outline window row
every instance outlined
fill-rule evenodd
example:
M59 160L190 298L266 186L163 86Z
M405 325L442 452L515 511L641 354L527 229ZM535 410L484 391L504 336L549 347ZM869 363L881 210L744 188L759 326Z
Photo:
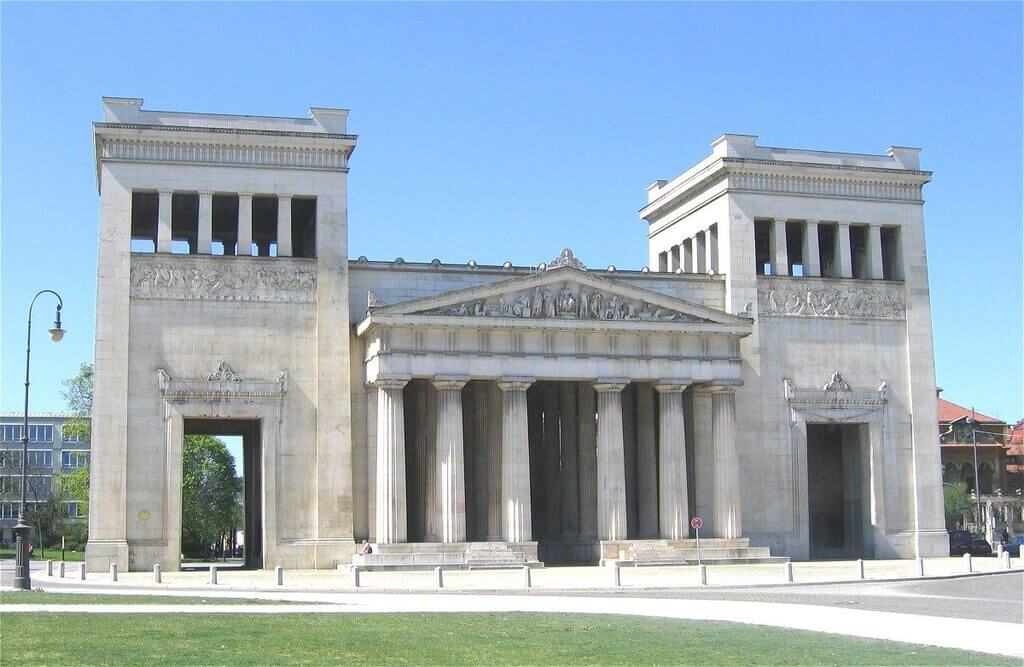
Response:
M316 197L271 196L240 194L134 191L132 195L131 216L131 251L136 252L160 252L186 254L238 255L272 257L316 257Z
M896 226L821 222L815 221L759 220L754 224L755 268L758 275L818 276L840 278L903 280L900 228Z
M19 512L19 503L15 502L2 502L0 505L0 519L17 519ZM67 517L74 518L80 517L85 515L80 514L79 502L75 501L65 501L65 513ZM37 504L36 502L26 502L26 513L31 513Z
M27 485L27 495L31 497L48 496L52 490L52 476L48 475L26 475ZM21 487L21 475L4 475L0 477L0 493L20 493Z
M52 468L53 462L53 450L28 450L28 468ZM22 460L22 452L18 450L9 449L7 450L0 450L0 467L11 467L20 468Z
M34 425L30 424L28 427L28 436L29 442L53 442L53 425ZM20 442L24 434L23 425L4 424L0 426L0 440L7 442Z
M76 470L88 466L90 459L90 453L87 451L63 451L61 454L61 467L66 470Z

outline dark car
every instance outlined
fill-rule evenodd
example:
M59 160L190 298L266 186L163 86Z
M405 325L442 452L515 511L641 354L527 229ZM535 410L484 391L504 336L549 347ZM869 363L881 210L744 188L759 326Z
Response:
M993 551L991 544L986 540L981 538L974 538L972 542L971 549L972 555L985 556L991 555Z
M1021 554L1021 548L1024 543L1024 535L1020 535L1002 543L1003 551L1009 553L1010 555L1019 557Z
M964 530L949 530L950 556L961 556L969 552L973 552L972 547L974 539L972 534L968 531Z

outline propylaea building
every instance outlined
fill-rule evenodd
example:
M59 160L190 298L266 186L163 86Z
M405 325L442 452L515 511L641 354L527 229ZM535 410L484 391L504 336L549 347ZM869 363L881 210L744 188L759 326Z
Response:
M648 236L649 268L588 267L568 249L537 247L538 265L350 260L346 179L357 136L347 133L345 110L312 108L308 119L144 111L141 99L105 98L103 120L94 126L100 209L89 568L177 569L181 556L182 439L187 434L242 435L244 445L246 562L252 567L328 568L357 559L369 567L463 567L622 560L649 563L685 562L693 557L693 517L700 517L705 559L752 563L777 558L937 556L946 553L922 191L931 174L919 168L917 149L893 147L880 156L761 147L753 136L725 135L713 142L711 154L674 179L651 183L640 215ZM354 555L364 538L374 545L372 556Z

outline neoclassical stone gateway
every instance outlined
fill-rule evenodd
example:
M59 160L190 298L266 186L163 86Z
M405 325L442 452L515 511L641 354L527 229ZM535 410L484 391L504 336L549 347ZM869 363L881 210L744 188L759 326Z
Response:
M146 111L138 99L108 98L94 131L101 205L89 568L175 568L180 564L182 437L189 432L243 436L248 565L329 568L356 559L375 567L507 565L624 559L641 563L685 561L693 557L692 517L701 516L705 558L742 561L833 556L932 556L945 553L930 312L921 192L931 173L919 170L917 149L893 148L879 156L760 147L752 136L725 135L714 142L712 154L673 180L653 182L640 216L647 225L650 266L639 271L588 268L567 249L536 267L348 260L347 172L356 137L346 130L346 111L314 108L305 119ZM354 555L363 538L375 544L372 556Z

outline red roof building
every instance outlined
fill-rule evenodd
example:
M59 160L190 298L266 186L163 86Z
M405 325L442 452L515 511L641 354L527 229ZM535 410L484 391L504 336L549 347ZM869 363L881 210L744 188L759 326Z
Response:
M1006 495L1024 487L1024 419L1012 427L1002 420L944 399L940 396L938 400L938 411L941 455L944 483L966 483L970 491L974 491L976 478L982 494L1002 493ZM974 448L976 442L978 453L978 474L975 475ZM975 422L973 443L968 421L973 415Z

